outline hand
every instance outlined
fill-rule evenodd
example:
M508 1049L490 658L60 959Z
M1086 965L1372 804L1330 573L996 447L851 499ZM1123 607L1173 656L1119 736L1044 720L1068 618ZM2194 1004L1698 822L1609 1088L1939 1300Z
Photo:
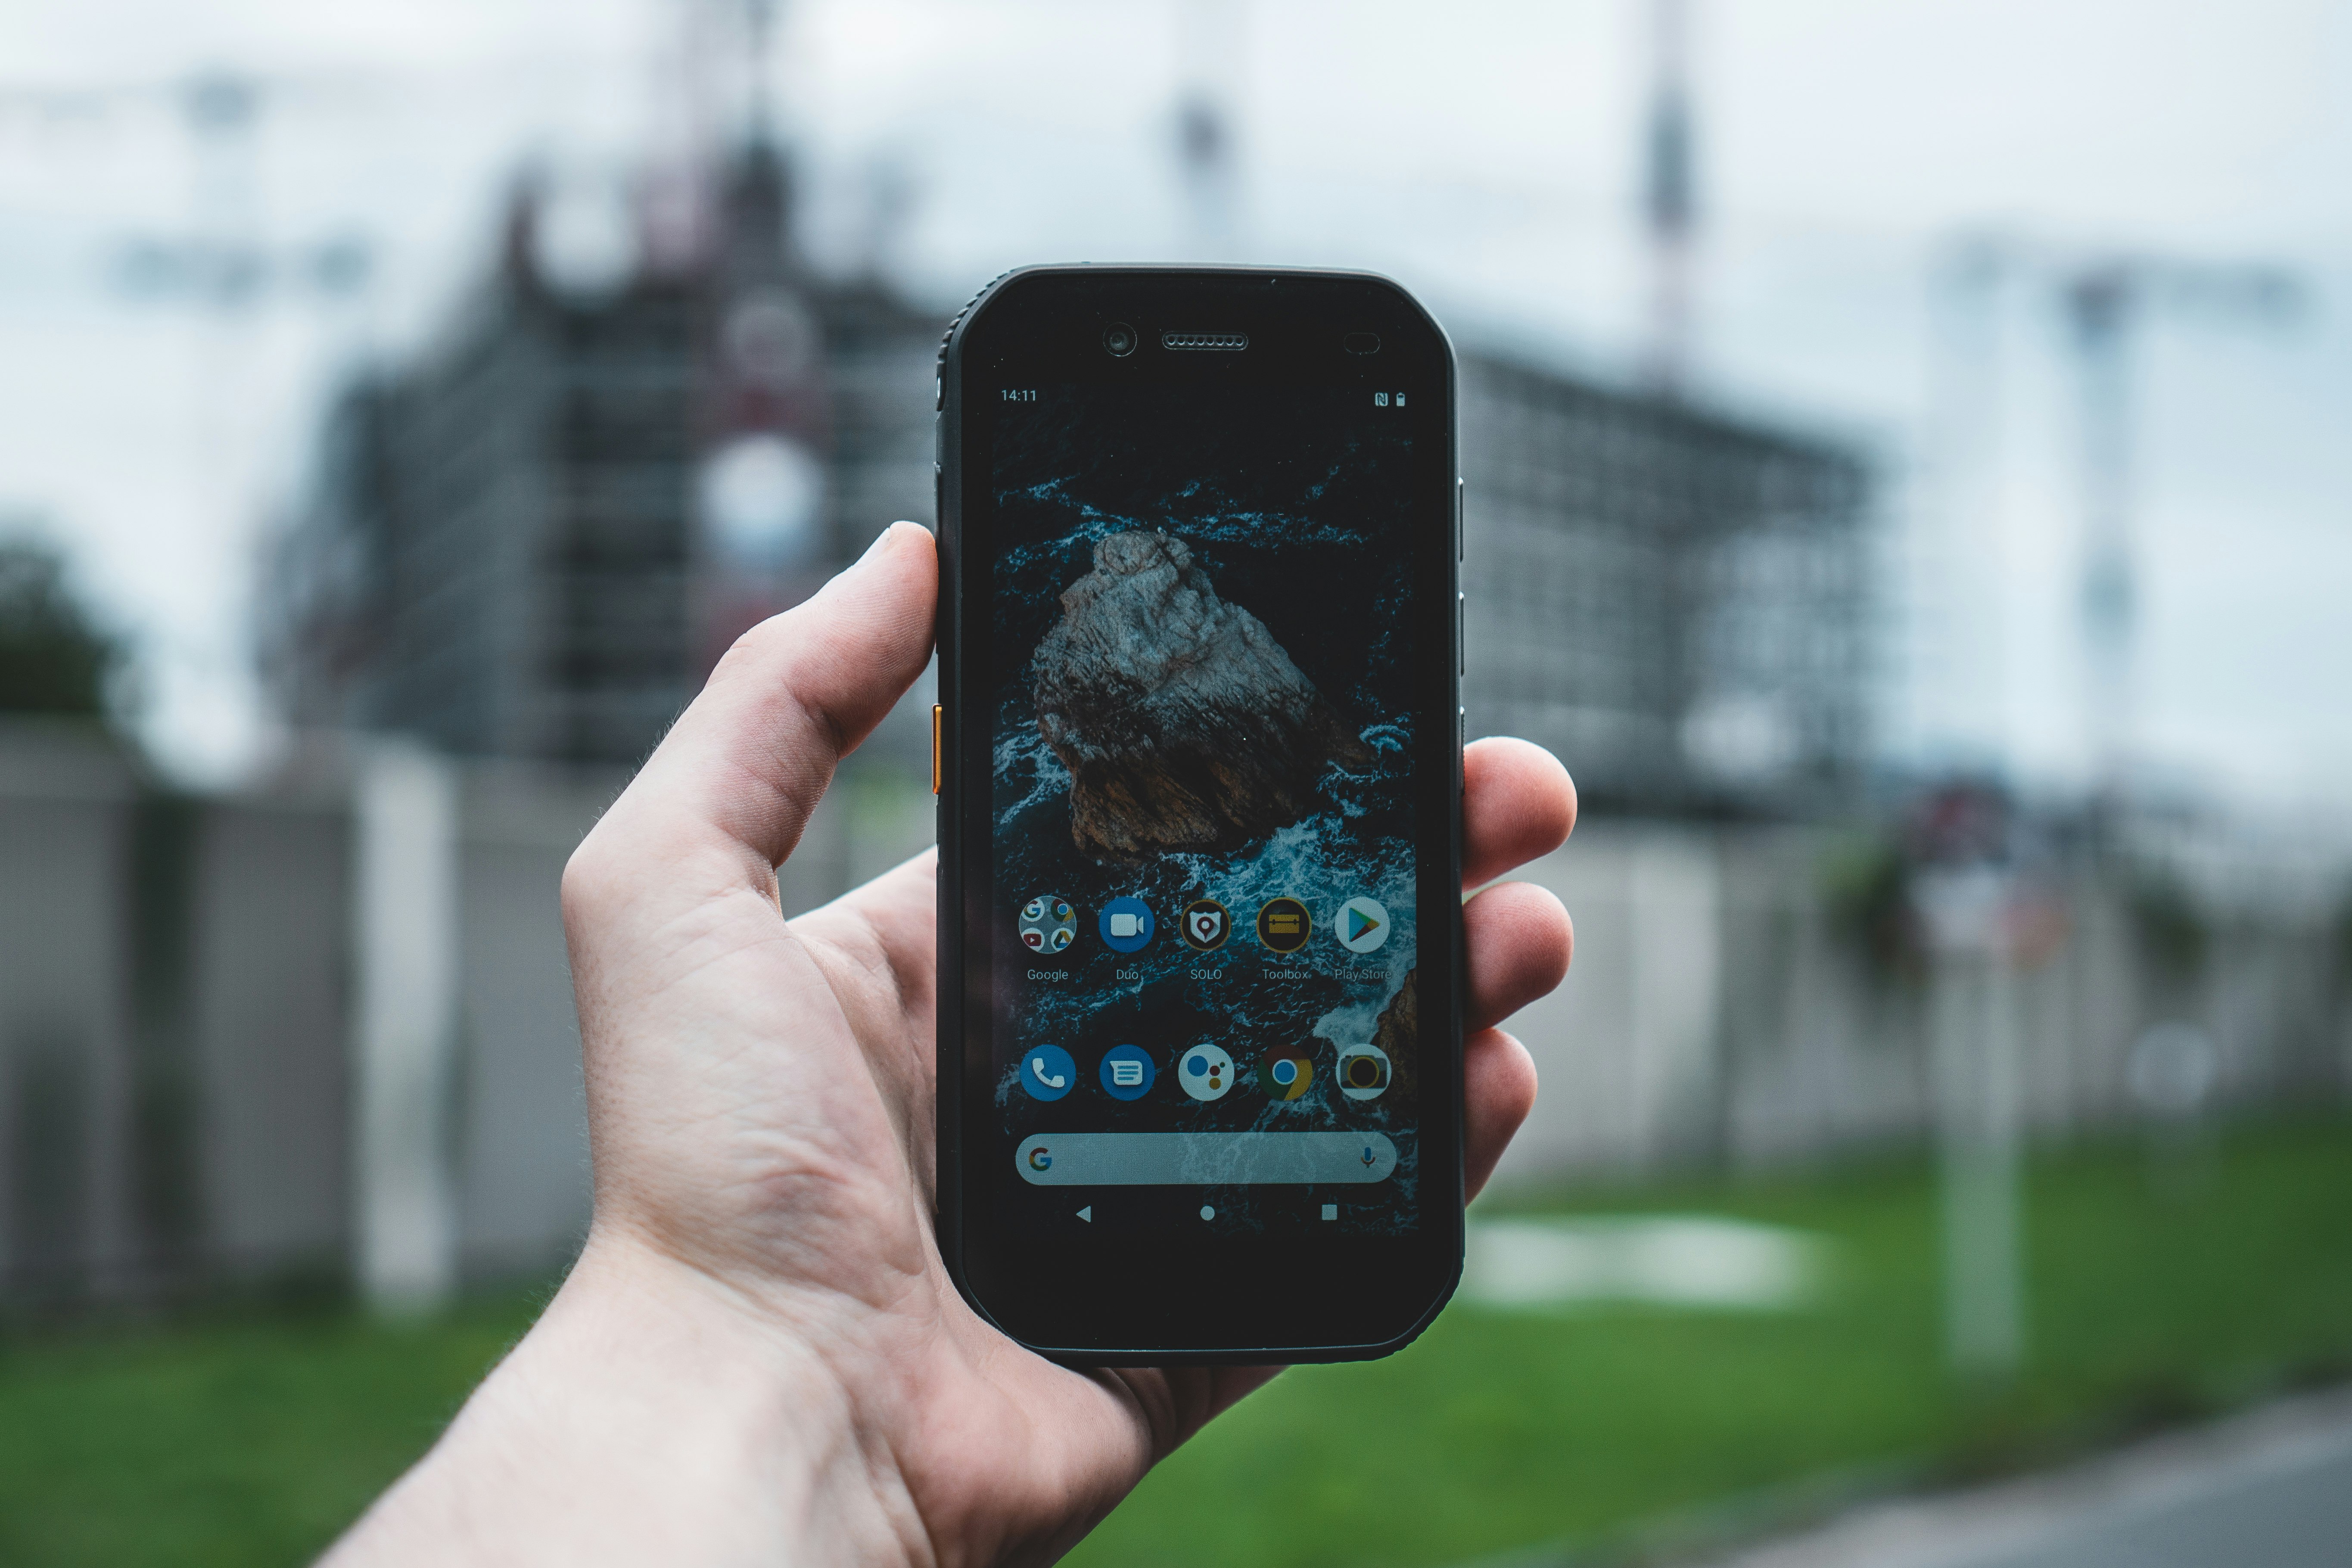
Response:
M539 1324L471 1400L439 1446L344 1541L339 1563L1048 1562L1082 1536L1163 1456L1276 1369L1070 1371L1034 1356L979 1321L948 1280L932 1234L935 857L925 855L793 922L780 918L776 876L836 766L919 675L931 647L937 564L929 534L902 523L813 600L747 634L570 863L562 892L585 1051L595 1215L580 1262ZM1557 984L1570 956L1570 923L1548 891L1502 884L1468 902L1467 1164L1475 1192L1533 1102L1536 1074L1524 1048L1491 1025ZM1557 761L1524 742L1485 741L1465 759L1465 880L1475 886L1559 845L1573 824L1574 791Z

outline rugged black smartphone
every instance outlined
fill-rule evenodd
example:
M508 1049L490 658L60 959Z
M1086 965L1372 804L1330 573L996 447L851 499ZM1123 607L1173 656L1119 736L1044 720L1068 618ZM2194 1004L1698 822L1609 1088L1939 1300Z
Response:
M1011 272L982 291L948 333L940 361L938 1232L947 1264L970 1304L1013 1338L1055 1359L1082 1363L1343 1360L1392 1352L1429 1323L1457 1281L1463 1250L1458 513L1454 360L1444 334L1402 288L1365 273L1244 268L1054 267Z

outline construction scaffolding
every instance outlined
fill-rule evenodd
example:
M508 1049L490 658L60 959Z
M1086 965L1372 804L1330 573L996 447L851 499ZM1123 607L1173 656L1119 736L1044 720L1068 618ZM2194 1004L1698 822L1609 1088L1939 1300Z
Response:
M1508 357L1474 351L1462 356L1465 578L1469 607L1465 690L1470 732L1522 734L1566 760L1589 805L1653 815L1808 815L1853 800L1866 757L1870 677L1869 468L1855 452L1703 411L1677 399L1626 394Z
M265 599L264 658L289 716L299 726L409 733L453 754L625 765L644 757L737 633L805 595L895 518L929 518L932 494L931 385L940 320L869 280L832 281L808 269L791 245L782 158L757 142L736 158L717 206L718 229L686 268L645 270L605 297L568 293L547 278L537 246L539 192L519 190L497 271L439 345L409 365L366 378L347 392L329 419L310 502L275 555Z

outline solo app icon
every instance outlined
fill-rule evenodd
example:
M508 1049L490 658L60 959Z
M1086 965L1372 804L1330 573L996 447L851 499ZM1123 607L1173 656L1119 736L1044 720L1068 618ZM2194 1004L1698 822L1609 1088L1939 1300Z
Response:
M1056 895L1049 894L1032 899L1022 910L1019 923L1020 939L1029 951L1054 955L1066 950L1074 940L1077 916L1070 904Z
M1156 1078L1156 1069L1150 1055L1134 1045L1120 1045L1111 1048L1103 1058L1097 1073L1104 1090L1117 1100L1135 1100L1149 1093Z
M1310 1086L1314 1074L1311 1047L1279 1047L1269 1052L1261 1059L1258 1068L1259 1084L1270 1099L1289 1101L1300 1099Z
M1339 1055L1337 1079L1340 1090L1349 1099L1361 1101L1378 1099L1388 1089L1391 1079L1391 1063L1385 1053L1374 1046L1367 1044L1343 1047Z
M1227 1052L1213 1045L1202 1044L1185 1048L1179 1059L1179 1081L1187 1095L1199 1101L1213 1101L1223 1098L1233 1087L1235 1073L1233 1059Z
M1230 918L1226 908L1213 899L1195 900L1185 907L1180 918L1180 933L1187 945L1196 951L1208 952L1222 946L1230 933Z
M1306 906L1297 900L1285 897L1270 900L1260 909L1256 922L1258 939L1263 945L1276 952L1291 953L1305 946L1311 933L1311 919Z
M1343 947L1354 953L1370 953L1377 951L1388 941L1391 926L1389 912L1381 903L1367 896L1348 900L1339 910L1334 925L1334 935Z
M1110 900L1104 907L1098 920L1101 935L1106 943L1117 952L1133 952L1148 943L1153 934L1154 923L1150 909L1139 900L1129 896Z

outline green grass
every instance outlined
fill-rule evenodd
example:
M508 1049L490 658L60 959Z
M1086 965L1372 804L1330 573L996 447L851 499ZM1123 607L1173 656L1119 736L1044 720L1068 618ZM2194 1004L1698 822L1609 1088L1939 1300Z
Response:
M1957 1386L1941 1364L1933 1187L1916 1162L1743 1187L1595 1194L1534 1208L1718 1213L1800 1228L1832 1239L1839 1283L1817 1309L1773 1316L1623 1308L1541 1318L1454 1306L1408 1351L1378 1364L1295 1370L1160 1468L1070 1559L1074 1564L1435 1564L1527 1548L1607 1542L1637 1523L1832 1471L1960 1476L2026 1465L2157 1424L2217 1411L2296 1382L2352 1373L2352 1128L2339 1121L2242 1132L2186 1169L2156 1169L2136 1146L2037 1161L2028 1199L2031 1350L2024 1376L2002 1392Z
M432 1326L387 1327L342 1310L239 1310L163 1329L32 1332L0 1341L0 1563L15 1568L70 1564L243 1565L302 1563L315 1554L435 1438L470 1387L531 1321L538 1299L520 1296L478 1304Z
M1547 1543L1605 1542L1642 1521L1825 1474L1968 1475L2039 1461L2164 1422L2217 1411L2304 1380L2352 1374L2352 1123L2337 1121L2242 1130L2189 1167L2157 1173L2136 1145L2039 1160L2030 1184L2032 1347L2024 1377L1998 1393L1956 1386L1939 1363L1932 1184L1916 1161L1762 1184L1579 1194L1545 1210L1715 1212L1824 1235L1836 1249L1836 1288L1811 1310L1767 1315L1614 1309L1545 1318L1454 1307L1409 1351L1379 1364L1296 1370L1165 1464L1073 1557L1078 1564L1438 1564ZM529 1321L532 1301L515 1296L428 1328L390 1329L342 1312L226 1314L166 1328L27 1331L0 1341L0 1563L297 1563L314 1552L430 1441L471 1383Z

